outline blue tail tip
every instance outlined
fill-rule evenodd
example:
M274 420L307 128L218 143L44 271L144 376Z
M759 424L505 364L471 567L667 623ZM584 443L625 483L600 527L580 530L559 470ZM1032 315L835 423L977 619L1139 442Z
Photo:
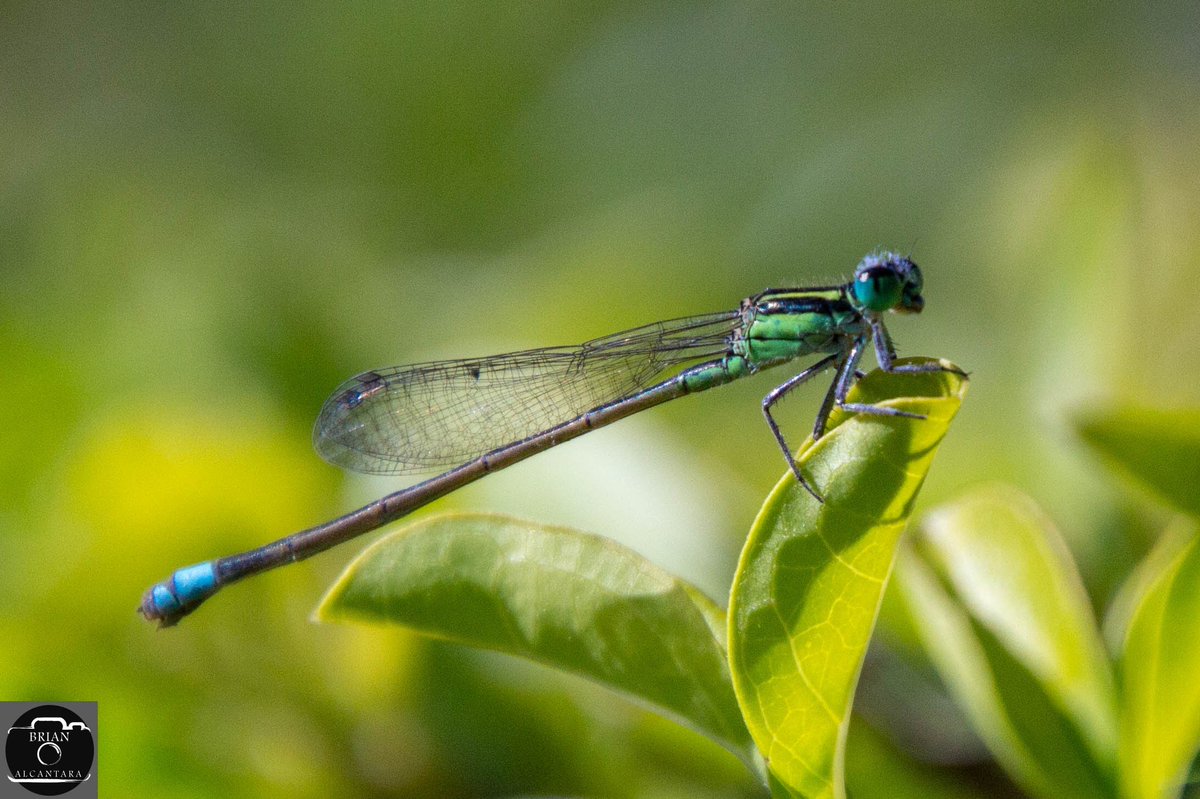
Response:
M145 619L157 622L160 627L174 626L185 616L193 611L219 587L213 562L206 562L177 570L169 579L153 586L146 592L138 609Z

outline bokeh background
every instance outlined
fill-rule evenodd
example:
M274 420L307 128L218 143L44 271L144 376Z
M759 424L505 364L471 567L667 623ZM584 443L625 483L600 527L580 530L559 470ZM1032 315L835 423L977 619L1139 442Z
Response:
M133 613L144 588L177 566L246 548L346 511L401 484L341 474L311 453L310 426L323 399L343 378L372 367L578 341L658 319L722 309L765 287L843 279L863 254L881 245L911 253L926 273L926 313L891 324L902 353L948 357L973 372L971 392L921 497L925 509L985 479L1012 481L1047 507L1071 543L1099 611L1163 523L1161 511L1110 480L1070 434L1072 413L1114 401L1180 406L1200 401L1200 316L1194 311L1200 264L1200 7L1193 3L820 4L664 3L298 3L283 4L5 3L0 20L0 699L100 702L100 783L107 796L758 796L733 756L584 682L499 657L481 656L393 630L313 625L308 615L360 543L230 589L176 629L158 633ZM758 407L782 374L758 377L633 418L456 493L429 510L496 510L602 533L625 542L724 601L738 549L761 501L784 468ZM869 661L850 761L852 790L900 789L894 770L941 769L923 794L1015 796L914 662L883 649ZM790 400L782 416L797 442L808 428L824 387L811 387Z

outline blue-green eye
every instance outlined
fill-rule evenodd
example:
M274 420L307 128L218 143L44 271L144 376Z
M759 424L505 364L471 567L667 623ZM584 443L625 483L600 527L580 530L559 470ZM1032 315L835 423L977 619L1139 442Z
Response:
M894 269L880 266L866 268L858 272L853 283L853 291L856 298L863 307L871 311L882 312L894 308L901 300L903 286L900 278Z

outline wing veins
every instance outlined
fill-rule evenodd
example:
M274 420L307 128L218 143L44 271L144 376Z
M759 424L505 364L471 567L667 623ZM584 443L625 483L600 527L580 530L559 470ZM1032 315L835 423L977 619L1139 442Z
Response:
M665 370L688 362L720 357L728 352L730 340L740 318L737 311L661 322L596 339L578 346L534 349L475 359L437 361L365 372L340 386L323 407L314 432L314 443L325 460L356 471L393 474L421 472L467 461L513 441L519 441L646 388Z

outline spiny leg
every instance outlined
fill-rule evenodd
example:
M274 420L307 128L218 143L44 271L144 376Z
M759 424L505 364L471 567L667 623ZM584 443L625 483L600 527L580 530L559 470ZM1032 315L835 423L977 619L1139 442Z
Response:
M956 367L947 367L937 363L906 364L898 365L894 363L897 357L895 348L881 319L875 319L870 321L876 356L882 371L889 373L920 373L949 372L965 377L966 373Z
M801 485L819 502L824 501L804 478L784 437L780 428L771 413L771 407L795 388L831 366L837 361L839 355L830 355L776 387L764 397L762 405L765 418L784 455L786 462Z
M812 435L814 441L819 440L825 433L829 417L836 400L836 390L838 382L838 377L842 369L842 364L838 362L834 377L829 386L815 419ZM844 353L838 357L845 357Z
M834 394L836 404L845 411L885 416L921 419L928 418L923 415L899 410L894 408L863 403L846 403L845 399L853 383L857 365L863 354L866 342L865 336L859 336L854 341L845 360L840 367L834 383ZM894 366L888 356L880 354L881 368L888 372L903 371L903 367L885 368L882 364L886 357L889 366ZM881 325L876 330L875 344L877 348L881 345L878 330ZM883 339L887 347L891 345L884 333ZM910 371L939 371L940 369L907 370ZM877 349L878 354L885 352L886 348L882 350ZM926 366L922 364L915 366Z
M860 335L853 340L837 373L833 384L835 399L838 405L844 405L844 400L858 373L857 366L861 359L865 350L865 337Z

